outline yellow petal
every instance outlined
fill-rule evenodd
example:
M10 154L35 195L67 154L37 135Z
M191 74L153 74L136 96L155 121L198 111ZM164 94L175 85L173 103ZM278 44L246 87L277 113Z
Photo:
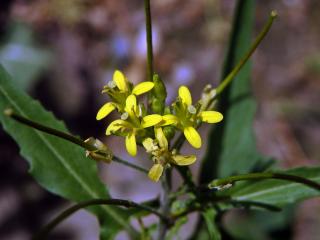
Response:
M161 127L155 127L154 132L155 130L155 136L158 142L160 147L164 149L168 149L168 142L165 136Z
M126 102L125 111L129 113L131 115L135 115L137 108L137 101L135 95L131 95L127 97Z
M154 83L152 82L142 82L138 84L133 88L132 93L132 94L139 95L140 95L149 91L154 87Z
M161 126L165 126L169 125L176 124L178 123L178 119L175 115L169 114L162 116L162 119Z
M144 147L148 153L152 152L154 149L154 144L153 139L149 138L145 138L147 139L144 139L142 143Z
M129 127L130 125L129 123L123 120L117 119L119 120L116 120L110 123L106 130L106 135L110 135L113 133L111 132L115 132L117 131L123 127Z
M201 120L204 122L211 123L216 123L222 121L223 117L223 116L220 112L214 111L204 111L200 113Z
M181 86L179 89L179 97L181 98L182 102L188 105L191 105L192 103L192 99L191 94L189 90L186 86Z
M110 102L109 102L105 104L99 109L99 110L96 116L96 119L99 120L103 119L104 118L111 112L115 109L115 107L114 103Z
M119 88L119 90L123 91L127 91L127 83L126 79L124 75L121 71L117 70L114 72L113 79L113 80L118 88Z
M137 152L137 148L135 135L133 132L131 133L126 137L125 142L126 148L128 152L131 156L136 156Z
M173 155L172 157L175 163L176 164L182 166L190 165L194 163L196 160L196 156L194 155L187 156L179 155Z
M201 138L199 134L195 129L196 128L191 127L187 127L185 128L184 129L184 134L188 142L195 148L200 148L202 143L201 140Z
M150 170L148 174L148 177L153 181L157 182L160 178L163 172L163 166L160 164L154 164Z
M144 117L143 118L141 124L142 128L145 128L153 126L157 124L162 121L162 116L157 114L150 114L152 115L148 115Z

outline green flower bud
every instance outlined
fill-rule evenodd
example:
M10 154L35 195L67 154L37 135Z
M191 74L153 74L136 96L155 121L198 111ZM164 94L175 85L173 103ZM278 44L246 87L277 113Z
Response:
M172 114L172 113L169 106L166 106L164 109L164 114Z
M164 102L167 96L167 93L166 88L163 82L158 74L154 74L153 77L154 87L152 91L153 95L154 96L160 100Z
M169 140L173 138L175 134L175 127L171 126L166 126L164 127L163 128L163 132L166 138Z
M164 101L162 101L157 98L153 97L151 100L151 107L153 112L159 114L161 114L162 115L164 111Z

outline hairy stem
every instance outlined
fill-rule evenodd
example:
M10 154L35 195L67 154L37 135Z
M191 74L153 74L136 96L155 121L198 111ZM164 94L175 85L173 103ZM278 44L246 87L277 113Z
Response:
M120 199L94 199L82 202L81 202L72 206L65 210L56 217L40 230L38 234L37 234L31 239L34 240L40 240L45 239L52 230L63 221L78 210L91 206L100 205L113 205L122 206L128 208L137 208L154 214L164 221L167 221L167 217L150 207L145 205L139 204L131 201Z
M92 145L87 143L81 139L70 134L61 131L56 129L51 128L41 124L28 119L17 114L11 109L6 109L5 112L6 115L19 122L33 128L46 133L63 139L73 143L89 151L96 151L99 150ZM136 165L122 159L116 156L113 156L112 160L119 163L136 170L140 171L144 173L148 173L148 170Z

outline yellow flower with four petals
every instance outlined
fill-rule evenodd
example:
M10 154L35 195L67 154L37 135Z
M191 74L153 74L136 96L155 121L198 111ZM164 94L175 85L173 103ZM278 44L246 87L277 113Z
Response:
M154 82L142 82L134 86L129 82L121 71L116 70L113 75L113 80L108 83L108 85L104 86L102 93L107 93L114 102L109 102L103 105L98 112L96 116L96 120L100 120L104 118L117 108L119 112L123 113L125 110L125 105L127 97L133 94L137 96L147 92L151 90L154 86Z
M121 117L126 119L119 119L114 121L110 123L106 130L106 135L110 135L119 131L126 136L125 142L126 148L130 155L135 156L137 152L136 136L139 132L144 130L146 128L154 126L162 121L162 116L157 114L153 114L145 116L142 116L142 111L137 104L137 100L135 95L131 95L126 98L125 114Z
M177 154L177 151L175 150L170 151L168 147L168 142L163 132L161 127L154 127L154 132L156 140L154 140L151 138L147 138L143 141L143 145L148 153L152 154L152 159L154 163L150 170L148 174L149 178L154 181L158 181L162 175L163 171L166 166L170 166L170 164L176 164L174 165L184 166L192 164L196 161L196 156L192 155L186 156Z
M211 123L217 123L223 120L223 116L220 112L214 111L200 111L200 106L196 107L192 105L192 98L189 89L185 86L181 86L178 91L179 97L177 101L174 105L175 114L177 121L176 127L183 131L184 135L189 143L196 148L200 148L202 144L202 141L200 136L196 129L198 123L202 122Z

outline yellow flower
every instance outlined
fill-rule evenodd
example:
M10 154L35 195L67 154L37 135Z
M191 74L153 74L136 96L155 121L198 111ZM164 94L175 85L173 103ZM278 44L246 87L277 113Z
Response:
M222 121L223 116L220 112L214 111L200 111L200 107L199 105L196 107L192 105L192 98L189 89L185 86L181 86L178 91L179 97L178 101L174 105L175 114L178 121L177 127L182 130L187 140L192 146L196 148L200 148L202 144L201 138L195 127L199 122L216 123Z
M151 90L154 86L154 82L142 82L134 86L129 82L121 71L116 70L113 75L113 80L108 83L108 85L104 86L102 93L107 93L112 100L112 102L108 102L101 107L96 116L96 120L101 120L111 113L113 110L118 109L119 112L123 113L127 97L133 94L137 96L147 92Z
M132 94L126 98L125 112L122 116L123 119L119 119L114 121L110 123L106 130L106 135L116 134L125 136L125 143L127 151L130 155L135 156L137 152L136 136L138 132L144 131L144 129L150 127L154 126L162 121L162 116L157 114L153 114L145 116L142 116L142 110L138 107L137 103L136 96Z
M180 155L175 152L177 150L169 151L168 146L168 142L165 136L161 127L155 126L154 128L156 141L150 138L144 138L143 145L148 153L152 154L152 158L154 162L154 164L150 170L148 174L149 178L154 181L157 182L160 178L166 166L170 166L170 164L175 164L180 166L184 166L192 164L196 161L196 156L192 155L186 156Z

